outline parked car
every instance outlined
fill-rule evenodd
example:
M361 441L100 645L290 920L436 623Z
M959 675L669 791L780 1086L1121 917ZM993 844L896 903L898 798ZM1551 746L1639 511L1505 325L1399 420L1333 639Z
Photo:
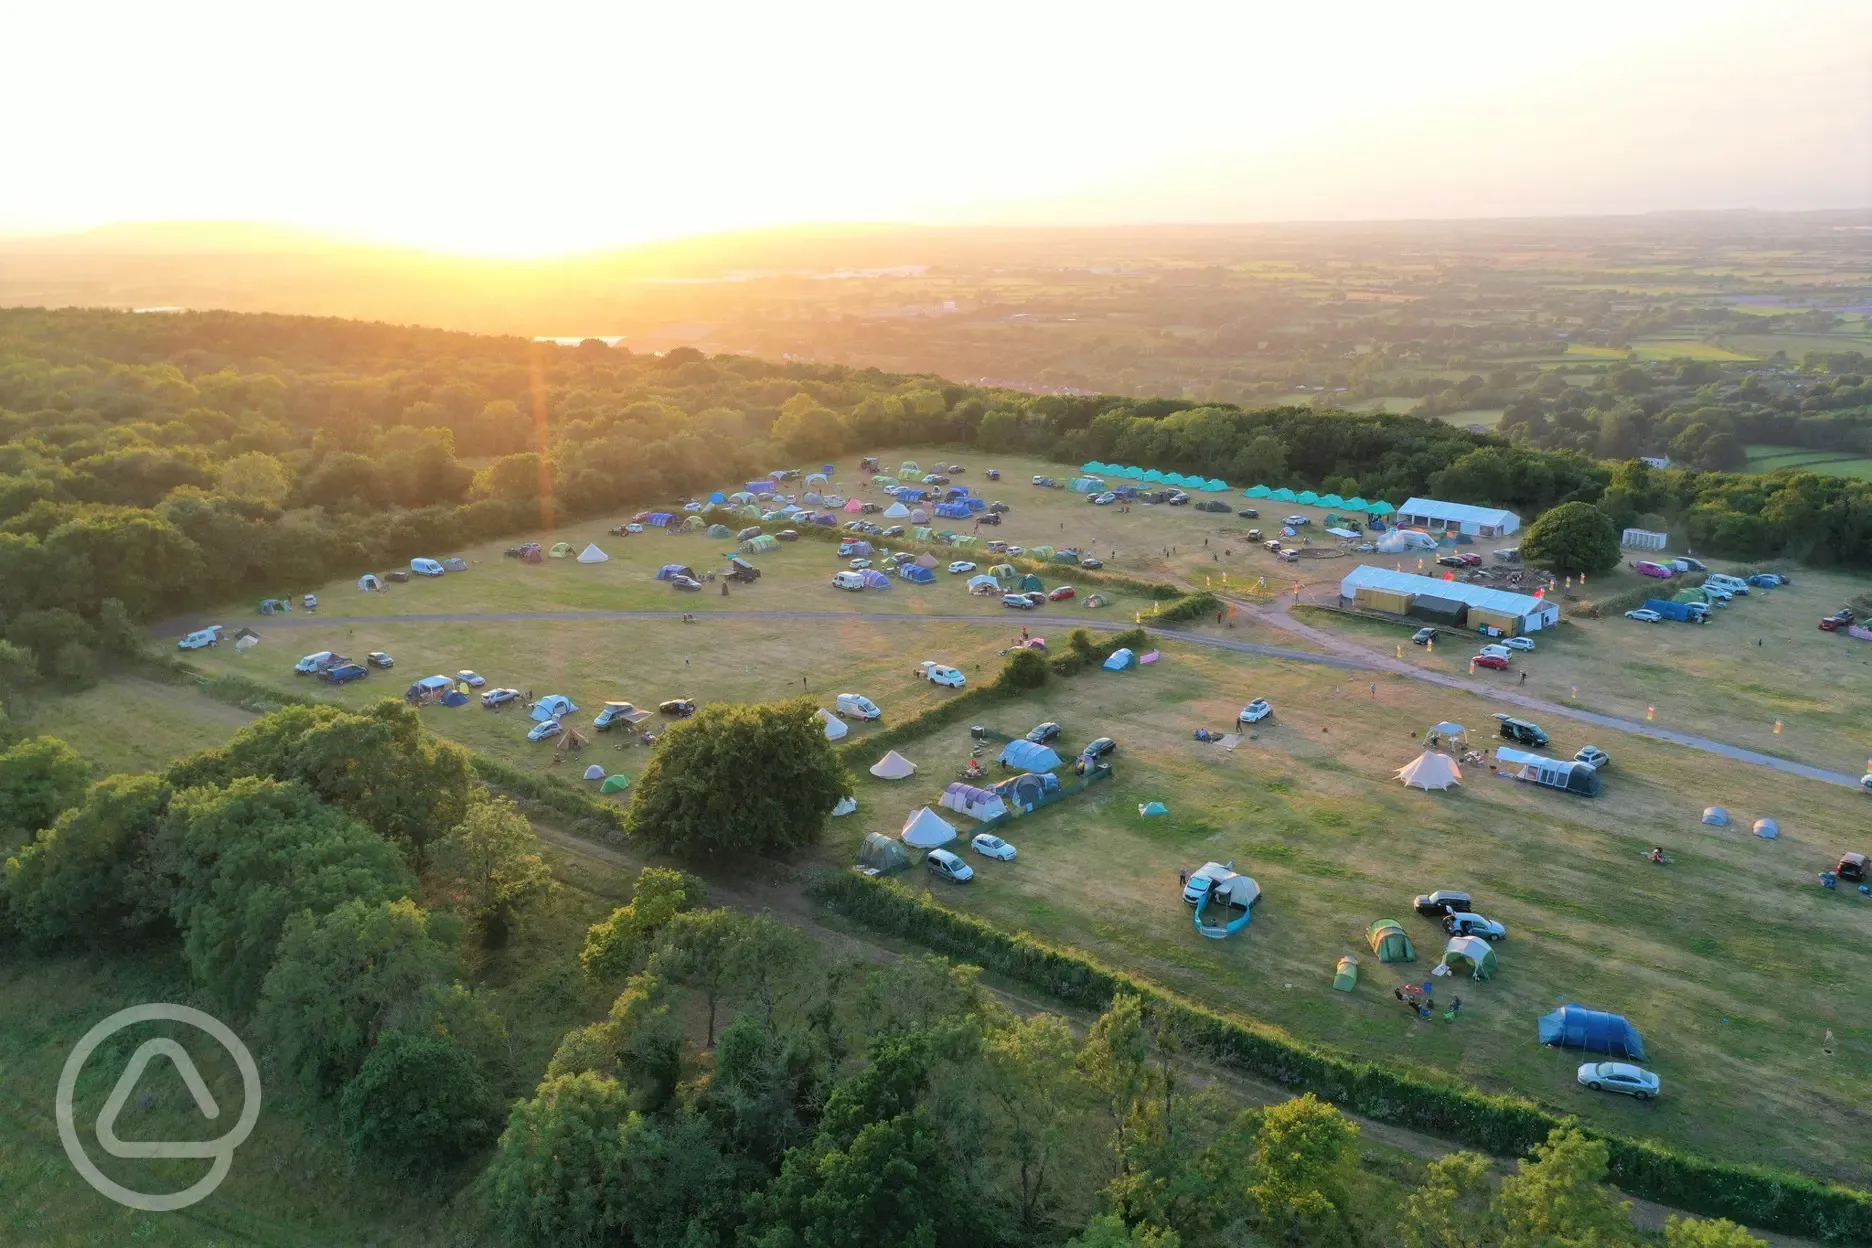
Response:
M1189 504L1191 500L1189 495L1181 491L1173 491L1166 501L1169 506L1183 506Z
M932 849L925 860L926 868L939 878L958 883L966 882L973 878L974 870L958 856L950 851L943 849Z
M873 561L865 557L858 557L850 560L847 566L853 571L861 571L873 567Z
M215 625L191 632L177 642L178 649L191 650L217 646L223 629L222 625Z
M1256 528L1247 530L1246 536L1247 540L1254 542L1260 542L1263 538L1263 534L1260 529Z
M319 673L320 678L334 685L340 685L364 678L368 673L367 667L354 663L347 663L325 669Z
M1115 740L1109 737L1101 737L1095 739L1086 745L1080 752L1079 757L1090 764L1099 762L1109 755L1116 751L1117 747Z
M534 742L545 740L562 732L564 728L558 719L551 719L536 724L527 734L527 740Z
M294 672L301 675L313 674L344 661L331 651L319 651L305 656L294 665Z
M470 670L464 670L458 672L456 678L458 682L466 684L472 688L480 688L486 684L485 678Z
M1238 723L1243 724L1258 723L1272 716L1272 706L1266 699L1255 699L1246 705L1238 716Z
M1868 868L1867 857L1864 853L1848 852L1839 857L1834 870L1838 879L1852 883L1863 883L1867 877Z
M862 592L865 586L863 578L858 571L842 571L834 574L831 580L832 587L851 592Z
M1641 622L1652 623L1660 623L1664 618L1658 611L1643 608L1639 608L1624 612L1625 618Z
M1185 882L1182 896L1185 903L1194 907L1200 903L1216 880L1233 874L1232 863L1219 863L1210 861L1205 863L1190 875Z
M1275 552L1276 559L1283 562L1292 563L1297 562L1301 556L1297 550L1289 549L1284 549L1279 551Z
M1434 562L1439 566L1458 569L1467 567L1460 556L1452 554L1438 555Z
M692 698L678 698L663 701L659 703L658 710L663 715L679 719L692 717L698 709L698 703Z
M1259 519L1259 510L1252 507L1245 507L1238 510L1236 514L1241 518L1248 519Z
M1030 610L1036 606L1024 594L1009 593L1003 595L1002 601L1004 606L1011 609Z
M1530 721L1525 721L1503 713L1495 713L1492 717L1498 721L1500 737L1520 744L1542 747L1548 745L1551 738L1540 726Z
M1661 1093L1661 1081L1657 1075L1638 1066L1620 1062L1583 1063L1578 1069L1577 1081L1593 1091L1609 1091L1630 1095L1639 1100L1649 1100Z
M592 722L597 731L609 731L613 728L621 725L628 728L648 718L648 713L640 710L628 702L607 702Z
M1094 495L1087 495L1088 503L1101 506L1110 505L1117 501L1116 495L1110 491Z
M974 562L959 560L951 563L947 569L950 574L962 574L974 572L977 566Z
M1433 627L1425 627L1416 631L1411 637L1412 643L1420 645L1427 645L1437 637L1439 630Z
M367 657L367 662L372 666L385 669L393 668L395 664L393 657L385 652L370 652Z
M900 525L893 525L883 529L881 536L888 538L896 538L904 536L905 532L904 526Z
M1479 653L1471 660L1472 666L1497 670L1507 670L1511 665L1508 659L1498 654Z
M1280 541L1277 539L1269 539L1263 542L1264 548L1272 552L1278 553L1282 548Z
M1080 559L1080 563L1081 569L1092 570L1102 569L1104 565L1103 561L1095 557L1087 556Z
M1002 861L1013 861L1017 856L1016 847L1000 838L989 833L981 833L972 838L971 847L978 853L986 857Z
M483 693L480 700L484 707L491 709L519 699L521 695L519 690L508 688L496 688Z
M1604 750L1592 745L1586 745L1576 752L1574 757L1575 761L1588 764L1596 769L1602 769L1609 766L1610 760L1609 756Z
M956 668L931 661L924 661L919 664L918 675L934 684L954 688L962 688L966 682L964 674Z
M1025 591L1022 595L1033 607L1038 608L1045 605L1048 596L1042 591Z
M798 530L788 529L783 529L774 535L780 542L788 542L797 541L800 537Z
M684 576L677 575L670 578L669 583L673 589L681 592L698 593L703 589L700 581Z
M993 514L997 515L1009 512L1011 509L1009 505L1002 501L996 500L990 502L987 509L988 514Z
M1512 650L1530 652L1536 650L1536 644L1532 639L1522 636L1505 638L1501 644Z
M917 557L913 552L898 552L890 555L887 561L894 566L901 567L915 561Z
M1048 601L1061 601L1071 599L1076 596L1076 589L1071 586L1059 586L1047 594Z
M993 526L998 526L1002 524L1002 514L993 511L976 515L975 520L977 524Z
M1290 515L1284 519L1283 523L1289 527L1298 528L1303 527L1311 523L1310 519L1302 515Z
M1444 930L1453 936L1475 935L1493 943L1506 938L1507 931L1504 925L1473 912L1459 912L1447 916L1444 921Z
M1482 565L1483 561L1481 555L1471 552L1459 552L1456 557L1464 567L1477 567Z
M1026 734L1026 740L1040 744L1047 744L1057 739L1061 733L1061 727L1057 722L1048 721L1037 725Z
M1018 557L1024 553L1024 547L1017 544L1011 544L1006 547L1005 553L1012 557Z
M1425 917L1440 918L1452 913L1466 913L1472 910L1472 897L1465 892L1457 890L1439 890L1415 897L1412 904L1417 913Z
M1503 644L1491 643L1481 647L1478 654L1496 657L1506 660L1512 660L1513 652Z

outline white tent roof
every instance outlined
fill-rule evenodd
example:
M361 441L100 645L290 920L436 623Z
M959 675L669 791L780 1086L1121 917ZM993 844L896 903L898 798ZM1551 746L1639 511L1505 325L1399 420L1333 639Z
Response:
M844 738L849 731L849 726L835 714L821 707L816 713L824 723L824 731L827 738L835 741Z
M832 817L841 817L853 813L857 810L857 803L853 797L843 797L835 806L831 812Z
M918 848L936 848L956 838L956 829L927 806L912 813L906 821L900 833L901 839L908 845Z
M899 519L909 517L910 509L906 507L899 501L884 510L882 514L888 518Z
M1397 515L1401 518L1441 520L1446 523L1469 523L1511 528L1518 527L1520 517L1506 510L1424 498L1411 497L1398 509Z
M381 583L376 575L367 573L358 579L358 590L369 592L381 589Z
M893 749L869 769L872 775L885 779L904 779L916 773L916 765Z
M1370 588L1412 595L1425 595L1461 601L1472 607L1522 618L1546 613L1558 620L1559 606L1555 601L1497 589L1462 581L1451 581L1362 564L1342 578L1340 597L1353 598L1359 588Z
M1470 935L1452 937L1445 948L1445 959L1451 954L1459 954L1480 966L1491 953L1491 947L1485 939Z
M1444 790L1452 785L1461 783L1460 767L1448 754L1427 751L1418 758L1398 770L1396 776L1408 786L1427 790Z
M608 555L594 544L589 544L577 557L577 562L584 563L598 563L608 561Z

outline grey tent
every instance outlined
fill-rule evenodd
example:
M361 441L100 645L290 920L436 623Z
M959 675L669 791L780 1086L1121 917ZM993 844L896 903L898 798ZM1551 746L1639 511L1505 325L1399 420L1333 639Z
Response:
M908 852L901 842L874 831L866 834L858 852L857 862L859 867L887 875L908 869L910 862Z
M1725 808L1718 806L1710 806L1703 811L1701 822L1707 825L1716 826L1727 826L1729 822L1729 815Z
M1777 839L1780 833L1778 821L1770 817L1764 817L1754 822L1753 829L1756 836L1766 839Z

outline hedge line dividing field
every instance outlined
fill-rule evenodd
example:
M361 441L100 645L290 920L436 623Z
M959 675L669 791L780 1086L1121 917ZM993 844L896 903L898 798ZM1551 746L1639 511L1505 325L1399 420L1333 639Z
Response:
M1222 1065L1327 1099L1363 1116L1433 1134L1498 1156L1524 1156L1567 1117L1524 1098L1486 1094L1466 1085L1446 1084L1330 1052L1195 1003L1071 950L1019 933L1009 933L888 881L842 872L822 875L809 888L817 903L863 926L975 964L1074 1006L1102 1011L1121 993L1139 996L1150 1019ZM1610 1148L1610 1179L1628 1193L1688 1211L1836 1244L1872 1242L1872 1194L1765 1167L1719 1162L1678 1152L1659 1144L1581 1128Z

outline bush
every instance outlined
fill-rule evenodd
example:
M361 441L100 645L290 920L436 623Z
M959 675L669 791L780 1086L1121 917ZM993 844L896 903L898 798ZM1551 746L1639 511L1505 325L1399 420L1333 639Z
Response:
M1148 1015L1185 1045L1217 1062L1324 1098L1370 1118L1418 1129L1500 1156L1523 1156L1562 1122L1562 1118L1525 1099L1490 1094L1339 1055L1198 1005L1079 954L1021 933L1011 934L896 885L847 872L823 876L812 887L816 900L855 922L980 966L1076 1006L1102 1012L1121 991L1139 996ZM1872 1194L1790 1173L1687 1156L1656 1143L1592 1132L1610 1148L1610 1179L1631 1194L1691 1211L1833 1243L1872 1243Z
M412 1035L396 1029L384 1031L355 1077L344 1087L339 1107L342 1138L353 1165L380 1167L393 1175L428 1174L455 1165L490 1142L501 1131L501 1101L468 1053L449 1036Z
M1200 591L1183 597L1169 606L1155 613L1151 618L1156 624L1175 624L1206 617L1223 609L1222 603L1214 594L1207 591Z

